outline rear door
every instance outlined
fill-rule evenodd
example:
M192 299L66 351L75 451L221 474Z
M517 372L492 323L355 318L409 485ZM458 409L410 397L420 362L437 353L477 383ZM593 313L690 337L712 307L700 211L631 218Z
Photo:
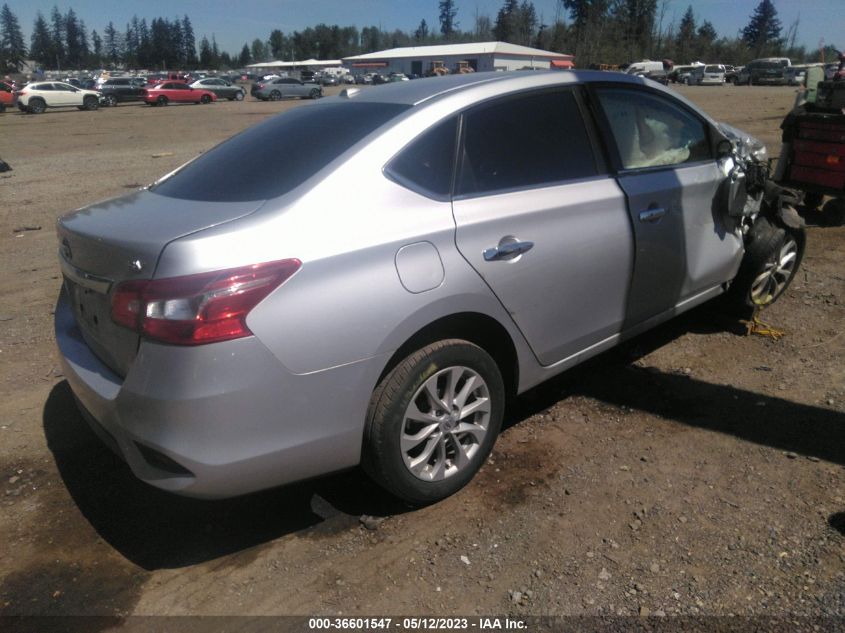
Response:
M709 124L696 113L674 98L659 92L632 86L608 86L597 88L595 92L603 114L608 145L614 149L619 184L624 191L636 241L635 267L626 310L626 328L672 309L677 305L734 278L743 251L742 239L736 227L726 225L724 215L716 205L716 192L725 177L717 164L710 139Z
M573 86L498 99L469 110L463 115L460 163L453 203L457 248L488 285L515 321L542 365L552 364L618 333L623 322L626 299L633 263L633 240L623 194L615 180L607 174L596 150L595 138L584 117L580 95Z

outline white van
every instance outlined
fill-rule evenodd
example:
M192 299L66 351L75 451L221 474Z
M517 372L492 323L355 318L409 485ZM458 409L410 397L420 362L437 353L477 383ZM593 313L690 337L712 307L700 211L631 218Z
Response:
M656 71L664 71L664 66L662 61L656 61L644 60L639 62L635 62L629 65L625 71L626 74L640 75Z

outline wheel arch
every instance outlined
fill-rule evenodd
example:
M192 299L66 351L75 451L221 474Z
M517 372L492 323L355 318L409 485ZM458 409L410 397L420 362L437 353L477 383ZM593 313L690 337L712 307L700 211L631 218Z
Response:
M373 389L407 356L431 343L445 339L462 339L479 346L493 358L500 370L508 397L516 395L519 383L519 364L516 346L507 329L492 316L476 312L460 312L439 318L415 332L393 353L383 368Z

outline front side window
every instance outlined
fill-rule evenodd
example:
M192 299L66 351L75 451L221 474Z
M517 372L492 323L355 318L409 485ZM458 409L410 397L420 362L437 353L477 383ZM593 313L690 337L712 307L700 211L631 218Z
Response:
M639 90L609 88L597 90L600 102L610 126L610 130L618 152L622 167L626 169L678 165L712 159L705 123L686 110L657 95Z
M457 193L465 195L480 194L509 189L541 186L595 176L598 172L589 136L573 90L560 90L526 95L479 107L465 114L462 164Z

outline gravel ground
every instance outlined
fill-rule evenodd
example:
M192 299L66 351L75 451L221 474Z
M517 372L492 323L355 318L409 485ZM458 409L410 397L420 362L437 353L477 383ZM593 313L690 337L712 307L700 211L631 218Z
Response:
M50 316L60 282L53 222L64 211L144 185L228 136L298 102L247 102L155 108L126 104L96 112L65 111L30 117L10 111L0 116L0 154L15 170L1 175L0 260L2 264L0 326L0 615L368 614L444 615L455 614L835 617L841 627L845 613L845 306L845 228L810 227L804 266L785 297L762 317L788 334L780 340L746 335L743 326L706 305L579 367L519 398L508 410L506 428L479 477L462 492L435 506L415 511L398 505L356 471L225 502L204 502L171 496L142 484L86 429L57 366ZM780 121L793 103L794 88L728 87L677 89L715 117L756 133L778 154Z

